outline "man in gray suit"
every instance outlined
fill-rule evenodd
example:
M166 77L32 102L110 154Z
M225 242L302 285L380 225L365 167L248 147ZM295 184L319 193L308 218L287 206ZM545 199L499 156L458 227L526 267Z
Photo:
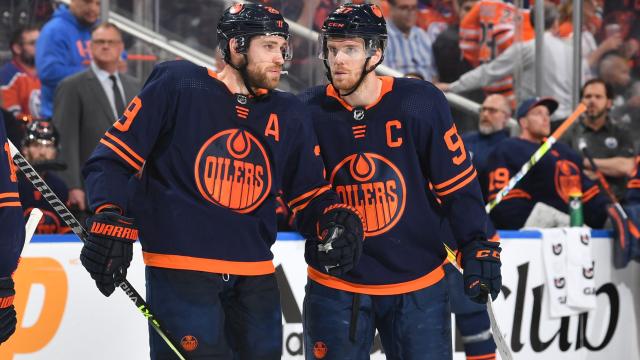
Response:
M93 30L90 47L93 59L90 68L63 80L55 91L53 120L61 135L60 159L69 166L61 175L69 187L69 205L76 206L81 210L85 211L85 196L81 173L82 167L106 131L123 114L126 104L140 91L140 85L133 77L118 73L118 65L124 47L120 30L112 23L102 23Z

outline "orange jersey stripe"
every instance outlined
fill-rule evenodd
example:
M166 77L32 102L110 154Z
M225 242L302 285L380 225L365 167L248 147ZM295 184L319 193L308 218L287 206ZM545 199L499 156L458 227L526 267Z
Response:
M447 195L456 191L464 187L474 179L476 178L477 174L478 173L474 170L472 175L467 178L467 179L455 186L454 187L442 192L437 192L436 190L436 194L440 197Z
M275 271L272 261L268 260L264 261L248 262L232 261L213 259L195 257L178 255L173 255L143 252L143 258L146 265L164 268L187 270L227 274L251 276L270 274L274 273Z
M329 185L319 189L314 196L308 199L308 200L292 209L292 212L294 216L298 212L302 210L314 199L318 196L327 191L331 189L331 185Z
M636 179L629 181L627 187L630 188L640 188L640 180Z
M469 167L459 174L452 178L444 182L439 184L435 184L434 187L436 189L441 189L450 185L461 179L473 170L473 165L470 165Z
M15 192L8 192L6 193L0 193L0 199L5 198L13 197L18 198L19 198L19 193Z
M105 132L105 135L110 139L119 145L132 156L141 163L145 162L146 161L122 141L108 132Z
M116 208L119 209L121 215L123 213L122 209L118 206L114 204L110 203L106 203L102 205L100 205L97 209L96 207L95 213L99 213L104 209L108 207Z
M140 172L141 166L136 163L119 149L117 147L103 139L101 139L100 142L101 143L109 148L122 158L124 160L136 170Z
M427 274L417 279L401 283L380 285L368 285L352 283L320 272L308 266L308 277L318 283L331 288L355 293L371 295L393 295L402 294L426 288L442 280L444 276L443 266L439 266Z
M586 203L587 202L594 198L595 196L599 194L600 191L597 185L595 185L592 187L583 194L582 202Z
M0 203L0 208L5 207L21 207L21 203L18 201L16 202L4 202Z
M496 358L496 354L494 353L492 354L488 354L472 356L467 356L466 359L469 360L495 360Z
M291 208L296 207L294 206L299 205L298 203L304 200L308 197L313 197L318 196L314 194L325 188L327 188L327 190L331 188L331 185L326 185L324 186L319 188L315 188L297 197L289 202L288 205Z

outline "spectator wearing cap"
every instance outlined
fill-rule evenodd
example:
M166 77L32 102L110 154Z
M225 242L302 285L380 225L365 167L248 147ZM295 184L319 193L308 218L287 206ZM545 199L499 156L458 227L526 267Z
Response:
M53 120L65 139L61 147L60 158L68 165L67 170L60 174L70 187L69 204L83 211L86 207L81 171L82 167L108 128L123 114L125 107L139 91L140 87L137 81L129 75L118 73L118 65L123 48L123 44L120 30L112 23L102 23L92 31L91 48L93 59L90 68L63 80L57 88L55 96L55 110Z
M91 55L89 47L91 33L91 29L98 20L100 12L100 0L71 0L69 6L62 5L56 10L51 19L44 26L36 44L36 53L35 57L37 72L42 83L41 106L41 116L47 118L53 116L53 103L55 90L60 81L69 76L84 70L91 63Z
M558 212L567 213L570 192L583 192L584 216L586 224L592 227L601 227L606 219L606 197L601 194L597 184L585 176L582 171L582 158L566 144L556 143L531 169L527 174L491 212L491 218L498 229L521 229L538 204L545 208L553 208ZM519 137L506 139L498 144L490 154L487 161L489 165L484 183L488 201L493 200L509 181L522 167L550 134L550 117L558 107L558 102L551 98L531 98L521 103L517 111L517 117L522 131Z
M62 202L66 202L68 191L67 187L63 180L51 171L64 169L64 165L56 161L59 134L53 125L49 120L37 119L30 122L26 128L26 134L22 141L21 153L31 164L55 194L59 197ZM18 184L20 198L24 211L25 219L35 207L43 211L43 219L39 224L36 230L37 234L63 234L71 231L42 195L32 184L23 173L19 171Z
M2 107L12 113L17 119L25 121L35 118L39 118L40 114L40 101L41 83L36 73L35 64L35 46L40 32L37 27L23 27L14 31L10 40L10 48L12 55L12 60L0 68L0 89L2 96Z
M498 94L492 94L487 97L482 104L480 111L477 131L462 134L464 143L471 155L472 161L479 174L479 178L482 183L485 173L488 167L487 160L489 154L495 146L510 136L509 131L506 127L507 122L511 116L512 111L509 102L507 98Z
M565 137L574 150L579 151L580 142L584 142L592 155L598 168L605 176L616 196L620 199L625 199L626 184L629 177L635 169L635 152L632 138L627 131L615 124L609 115L612 104L613 91L609 85L601 79L596 78L586 82L581 91L581 100L588 108L579 123L575 125ZM584 158L583 163L586 175L593 179L597 178L588 160Z
M383 64L404 74L413 73L417 73L421 75L423 79L430 81L434 81L438 76L432 49L433 38L426 32L417 26L418 5L416 0L388 0L390 7L389 21L387 21L387 25L388 37Z

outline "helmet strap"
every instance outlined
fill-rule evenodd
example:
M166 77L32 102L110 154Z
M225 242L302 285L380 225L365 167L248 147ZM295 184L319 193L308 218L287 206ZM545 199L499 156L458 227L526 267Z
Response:
M234 69L240 73L242 79L245 86L251 97L257 98L259 96L253 91L252 87L247 70L248 64L248 57L246 53L242 53L244 59L244 63L239 66L232 63L230 55L231 51L228 47L225 57L225 62Z

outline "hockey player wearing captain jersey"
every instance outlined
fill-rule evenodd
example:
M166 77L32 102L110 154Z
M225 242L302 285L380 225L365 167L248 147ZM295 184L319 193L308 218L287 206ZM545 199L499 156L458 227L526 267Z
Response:
M324 273L316 248L323 245L313 240L307 240L305 257L309 265L303 319L306 359L368 359L375 330L379 331L386 356L390 358L422 358L447 359L452 357L449 300L442 266L446 257L442 242L453 237L459 245L464 274L465 292L470 298L482 303L498 295L501 285L499 243L486 240L488 220L473 165L453 122L445 96L431 83L413 79L378 77L372 71L382 62L386 37L385 21L378 6L345 4L332 12L324 22L320 43L330 85L311 88L300 95L310 112L319 142L319 152L326 166L326 175L343 202L358 209L365 218L365 240L360 261L352 271L333 274ZM436 196L428 188L430 182L434 184Z
M577 190L583 193L582 200L584 204L584 219L586 224L595 228L601 228L606 218L607 197L601 194L597 184L588 178L583 172L582 158L565 143L556 143L547 154L543 156L531 170L518 184L491 212L491 218L498 229L519 229L524 226L537 203L541 203L568 214L568 203L570 193ZM506 186L510 179L534 153L550 133L550 116L558 107L558 102L552 98L532 98L520 103L517 112L518 121L522 131L518 138L510 138L503 141L488 156L488 167L485 193L490 201Z
M20 254L23 247L25 234L22 209L18 193L18 180L15 166L12 162L6 135L3 117L0 114L0 245L0 344L6 341L15 331L17 322L15 309L13 302L15 291L12 276L17 267Z
M353 267L362 248L363 230L361 219L354 208L338 203L338 197L324 178L322 160L316 153L317 141L305 109L293 95L273 90L277 86L283 64L289 58L288 25L276 9L258 4L238 4L226 9L218 24L218 39L226 66L219 74L184 61L168 62L156 66L141 92L130 104L122 117L105 135L84 168L90 206L97 214L88 220L89 237L81 252L81 260L103 294L109 297L118 279L124 277L132 257L132 245L138 232L146 268L147 298L151 308L191 358L214 359L280 359L282 347L281 308L270 248L276 237L276 194L281 188L287 204L297 215L297 230L320 246L312 250L323 275L345 273ZM151 359L171 359L175 356L155 332L150 331Z

